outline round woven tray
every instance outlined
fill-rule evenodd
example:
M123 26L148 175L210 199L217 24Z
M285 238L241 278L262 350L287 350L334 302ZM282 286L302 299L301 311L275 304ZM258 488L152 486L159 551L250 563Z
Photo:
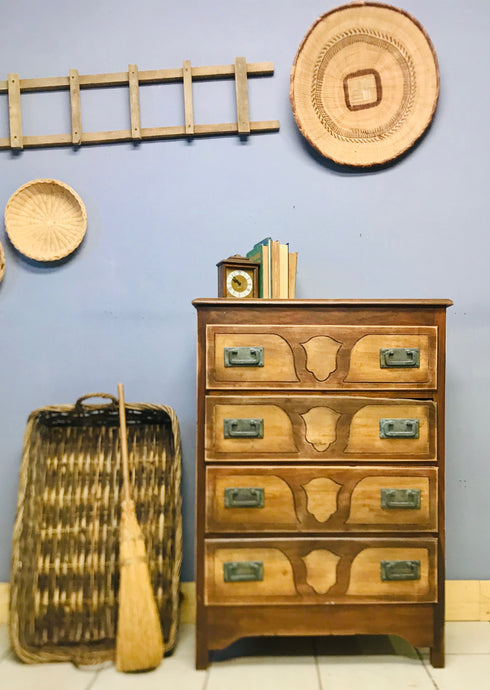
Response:
M3 248L1 242L0 245L0 282L2 281L5 269L5 257Z
M7 204L5 212L5 224L7 233L12 243L19 252L32 259L39 261L54 261L65 257L74 251L80 244L86 231L87 221L85 206L76 192L63 182L51 179L37 179L24 184L12 195Z
M433 118L439 95L439 74L437 58L430 40L422 26L405 11L384 4L368 2L355 2L329 11L313 24L299 48L291 71L290 101L298 127L307 140L323 155L338 163L355 166L371 166L389 162L408 150L423 133Z

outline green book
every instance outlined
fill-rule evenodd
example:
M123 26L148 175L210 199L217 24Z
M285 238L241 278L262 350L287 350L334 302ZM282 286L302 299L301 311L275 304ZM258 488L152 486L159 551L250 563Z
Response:
M268 237L257 243L254 246L246 255L247 258L259 264L259 296L265 298L271 297L272 293L271 283L272 277L271 263L272 259L271 244L272 246L272 239Z

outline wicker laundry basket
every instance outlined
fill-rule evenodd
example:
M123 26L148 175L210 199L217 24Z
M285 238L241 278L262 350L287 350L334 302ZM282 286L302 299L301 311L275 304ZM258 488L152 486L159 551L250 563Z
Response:
M21 467L16 521L14 526L10 597L10 635L13 648L21 660L31 663L70 660L79 665L97 664L114 658L117 621L118 569L118 541L122 479L120 461L119 422L117 398L106 394L90 394L79 399L74 405L48 406L32 412L28 419ZM182 551L181 498L181 451L178 421L172 408L160 405L126 403L126 411L131 481L138 519L145 538L150 574L161 618L166 653L171 652L175 644L179 612L179 586ZM108 398L110 402L86 403L92 397Z

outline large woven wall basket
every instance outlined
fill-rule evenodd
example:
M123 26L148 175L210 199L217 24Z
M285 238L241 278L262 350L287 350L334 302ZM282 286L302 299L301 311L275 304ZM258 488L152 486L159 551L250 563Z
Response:
M32 412L28 419L20 475L17 514L14 528L10 604L10 631L13 648L20 659L28 663L70 660L81 665L96 664L114 659L117 620L119 528L122 481L120 454L118 400L106 394L92 394L79 399L74 405L48 406ZM131 483L139 523L144 535L152 584L161 619L166 652L171 652L175 644L178 624L182 549L181 492L181 451L178 421L171 407L158 405L126 403L126 412ZM109 402L86 400L95 396L107 398Z
M309 143L323 155L339 164L366 167L383 164L395 159L408 150L421 136L432 121L439 95L439 72L436 54L428 35L418 21L403 10L385 4L369 2L354 2L329 11L318 19L309 30L299 48L291 71L290 86L290 101L298 127Z

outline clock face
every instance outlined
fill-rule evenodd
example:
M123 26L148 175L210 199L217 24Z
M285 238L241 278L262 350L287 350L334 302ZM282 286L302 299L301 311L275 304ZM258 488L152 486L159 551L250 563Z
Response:
M229 272L226 277L226 288L229 295L236 298L244 298L250 296L253 290L253 283L252 276L247 271L240 269L236 269Z

